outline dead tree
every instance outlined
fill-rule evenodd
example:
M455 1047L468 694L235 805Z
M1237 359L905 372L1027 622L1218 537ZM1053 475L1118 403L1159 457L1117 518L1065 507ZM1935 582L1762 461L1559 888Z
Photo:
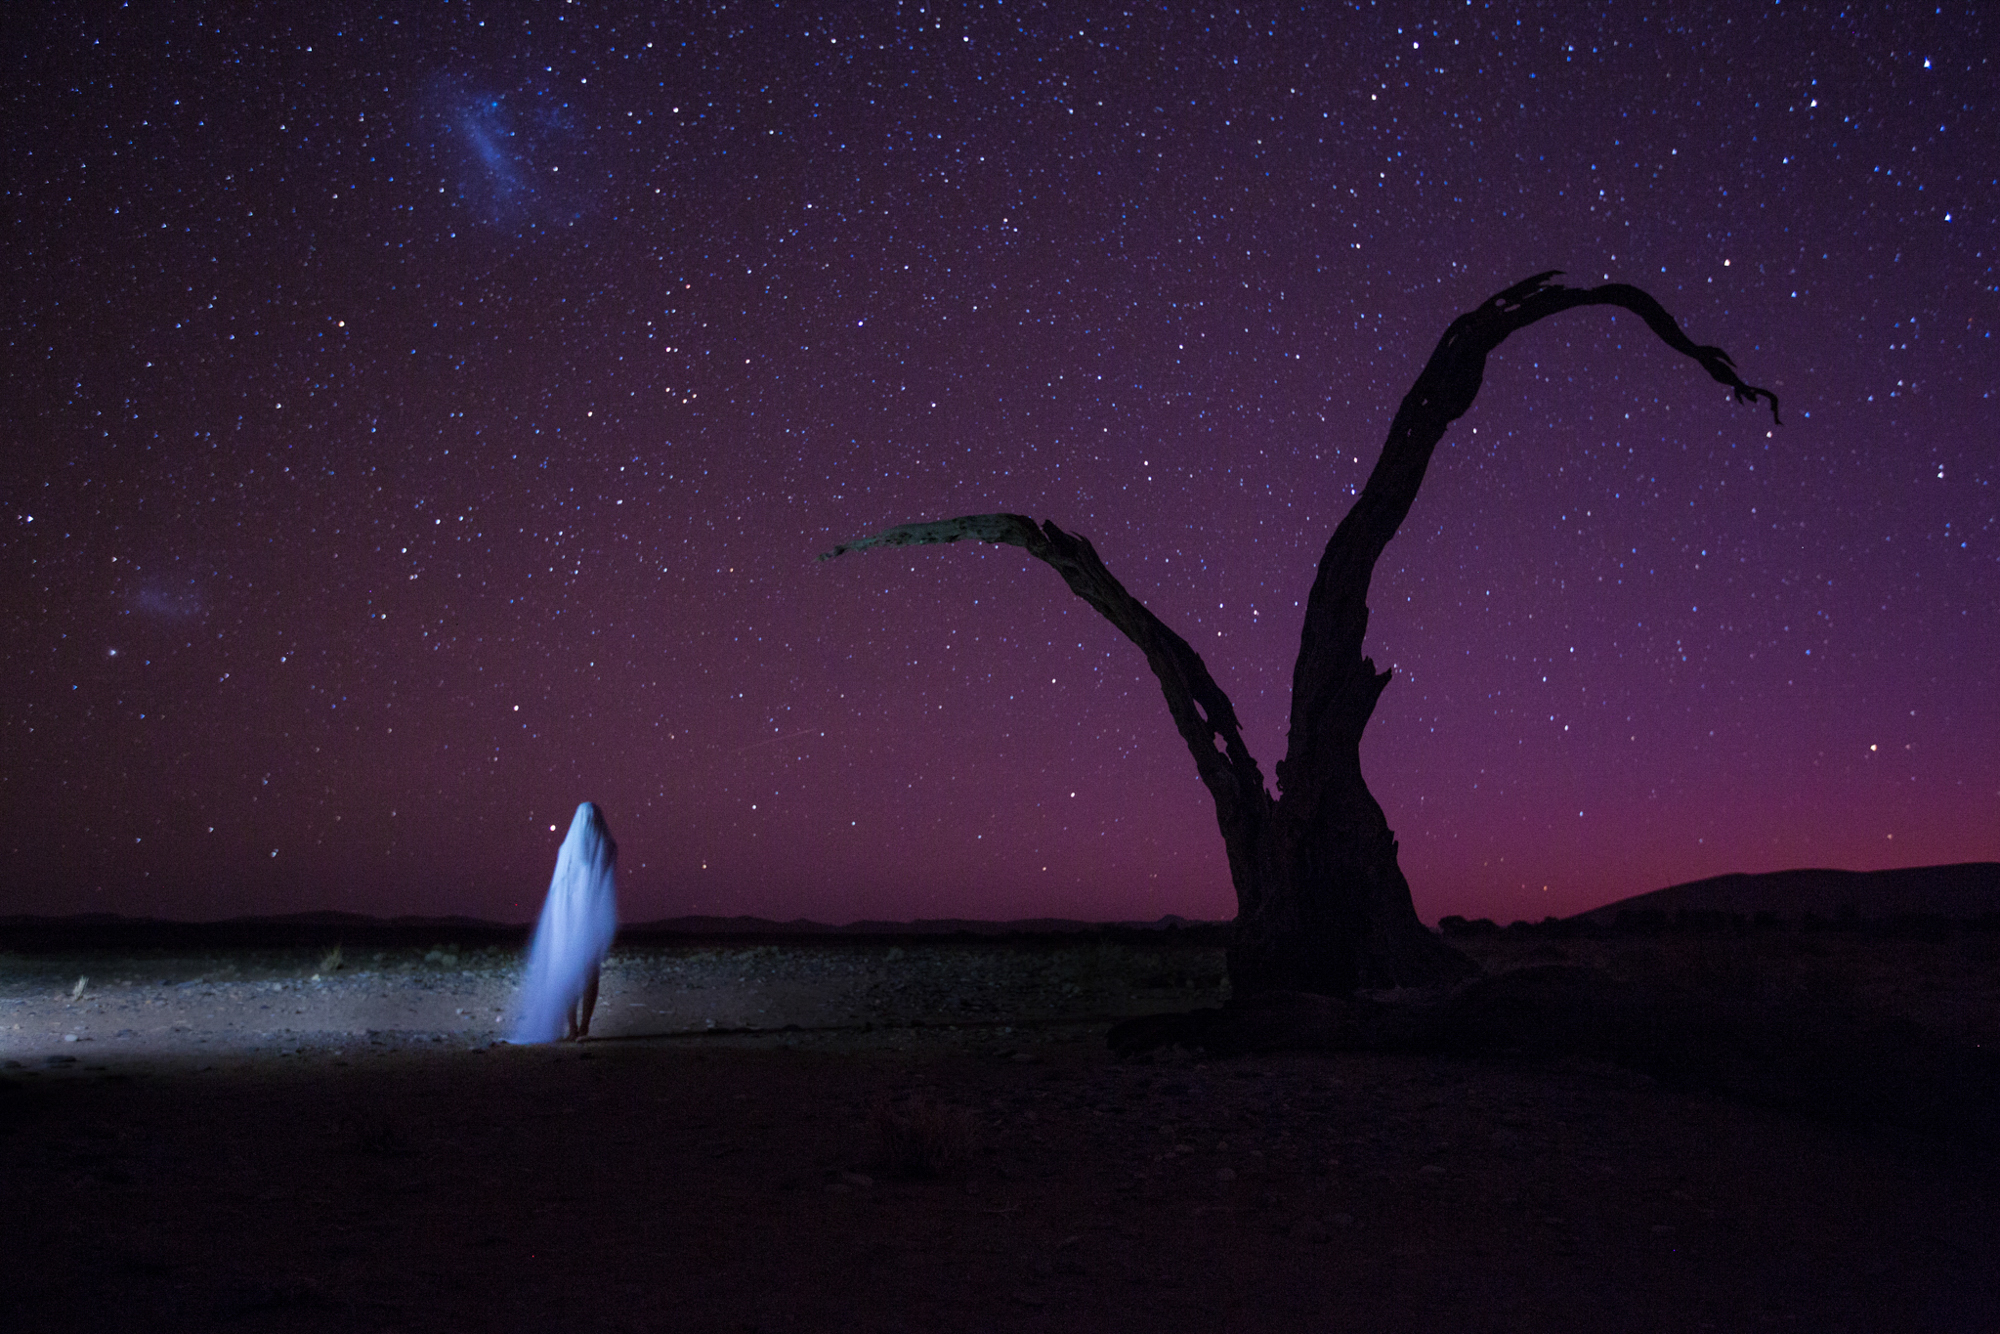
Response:
M1575 307L1609 304L1637 314L1668 346L1694 359L1742 403L1766 398L1777 421L1777 396L1743 381L1722 349L1693 344L1654 297L1628 284L1576 289L1554 284L1554 270L1520 282L1453 321L1399 408L1377 463L1358 499L1327 543L1309 597L1294 674L1287 752L1275 770L1280 795L1272 796L1242 737L1233 706L1196 651L1119 584L1085 537L1015 514L985 514L901 526L842 544L821 559L868 547L949 543L964 539L1016 545L1047 564L1145 654L1200 777L1212 795L1238 902L1228 970L1238 996L1281 990L1347 996L1359 988L1432 987L1472 976L1478 968L1420 923L1397 859L1398 844L1361 774L1361 735L1391 675L1363 654L1368 590L1376 562L1412 506L1435 447L1450 423L1469 409L1480 387L1488 354L1516 330Z

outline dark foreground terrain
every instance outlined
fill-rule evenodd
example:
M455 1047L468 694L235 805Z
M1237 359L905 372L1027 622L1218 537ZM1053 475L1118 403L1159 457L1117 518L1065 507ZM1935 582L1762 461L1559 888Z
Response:
M0 958L0 1179L6 1182L0 1328L299 1330L1989 1330L2000 1326L2000 1177L1992 1144L1948 1116L1931 1129L1873 1123L1854 1109L1722 1093L1563 1051L1277 1053L1224 1060L1178 1048L1118 1063L1104 1042L1115 1017L1218 1003L1214 947L1001 943L656 948L614 958L600 1039L576 1048L494 1045L512 960L452 950L437 948L330 963L321 951ZM1924 940L1780 932L1753 937L1473 941L1490 970L1577 963L1647 986L1666 978L1732 1004L1889 1021L1964 1051L1988 1050L2000 1025L1993 932L1955 932Z

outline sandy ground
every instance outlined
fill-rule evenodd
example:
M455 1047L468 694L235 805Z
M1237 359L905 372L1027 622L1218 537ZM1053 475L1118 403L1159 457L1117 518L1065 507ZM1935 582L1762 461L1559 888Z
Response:
M898 1047L932 1039L1018 1046L1046 1029L1216 1002L1225 994L1220 950L1132 950L1089 943L1014 949L962 942L931 944L732 945L618 950L607 962L591 1038L602 1041L691 1038L804 1048ZM503 1039L520 972L518 956L500 949L461 950L443 941L430 949L341 954L315 950L219 952L206 957L74 954L0 958L0 1060L19 1070L73 1057L78 1062L233 1064L276 1057L351 1057L424 1045L483 1047Z
M315 952L0 958L0 1169L10 1235L0 1247L0 1329L543 1330L1989 1330L2000 1327L2000 1174L1989 1149L1816 1120L1669 1089L1612 1066L1355 1053L1114 1063L1102 1043L1111 1016L1216 1002L1216 952L974 946L656 949L614 957L595 1041L576 1048L496 1046L515 961L440 948L329 960ZM1651 948L1640 964L1713 974L1729 986L1847 987L1977 1032L1994 971L1975 941L1882 961L1879 951L1776 965L1716 947ZM911 1126L932 1132L934 1173L912 1176ZM1542 945L1500 963L1545 960Z

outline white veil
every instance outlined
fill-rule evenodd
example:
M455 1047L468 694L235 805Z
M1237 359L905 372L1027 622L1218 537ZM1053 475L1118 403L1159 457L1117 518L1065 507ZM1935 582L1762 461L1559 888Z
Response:
M563 1037L569 1010L582 996L594 972L607 954L617 927L615 880L617 848L599 808L587 801L579 805L558 855L549 893L531 941L510 1042L521 1043L551 1042Z

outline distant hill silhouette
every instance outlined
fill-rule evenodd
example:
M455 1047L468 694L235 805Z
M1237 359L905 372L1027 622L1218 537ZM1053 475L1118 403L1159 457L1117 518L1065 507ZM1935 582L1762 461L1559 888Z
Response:
M233 949L326 948L337 944L352 948L402 948L460 942L470 947L524 944L530 927L489 922L463 916L382 918L341 911L318 911L293 914L243 917L214 921L181 921L96 913L61 916L0 916L0 949L29 952L99 949L158 951Z
M1171 915L1154 922L1099 922L1052 918L1021 919L1002 921L963 919L928 919L906 922L863 920L839 926L802 919L780 922L748 916L725 917L691 916L621 926L620 937L693 936L796 936L800 937L841 936L943 936L1060 935L1111 930L1128 931L1209 928L1228 924L1200 922Z
M1763 912L1789 922L1811 915L1831 921L1846 918L1867 921L1921 916L1960 920L2000 917L2000 861L1864 872L1822 869L1722 875L1641 894L1574 916L1569 921L1614 926L1621 912L1660 913L1670 918L1685 909L1750 917ZM0 916L0 950L38 952L83 949L162 950L313 947L426 947L443 943L506 948L525 946L530 925L499 923L461 916L377 918L335 910L200 922L171 921L98 913L59 917ZM1000 921L937 919L910 922L860 921L843 925L703 915L624 924L618 938L630 944L755 939L763 942L1021 937L1060 938L1083 934L1146 936L1170 931L1181 943L1226 944L1230 924L1167 916L1155 922L1100 922L1047 918Z
M57 917L20 915L0 918L0 949L34 953L79 949L182 950L253 948L421 948L445 944L466 947L524 947L531 927L459 916L378 918L336 910L197 922L175 921L96 913ZM1172 932L1179 941L1224 944L1229 924L1194 921L1170 915L1155 922L1098 922L1045 918L999 921L938 919L909 922L863 921L834 926L803 919L781 922L747 916L692 916L621 925L618 939L624 943L661 945L708 940L780 942L813 941L1034 937L1056 940L1080 934L1152 935Z
M1570 920L1612 925L1622 912L1666 913L1669 917L1684 910L1720 912L1748 917L1764 912L1791 922L1810 914L1826 920L1857 919L1866 921L1919 916L1966 920L2000 914L2000 862L1975 862L1863 872L1827 869L1799 869L1759 874L1728 874L1677 885L1624 899L1578 915Z

